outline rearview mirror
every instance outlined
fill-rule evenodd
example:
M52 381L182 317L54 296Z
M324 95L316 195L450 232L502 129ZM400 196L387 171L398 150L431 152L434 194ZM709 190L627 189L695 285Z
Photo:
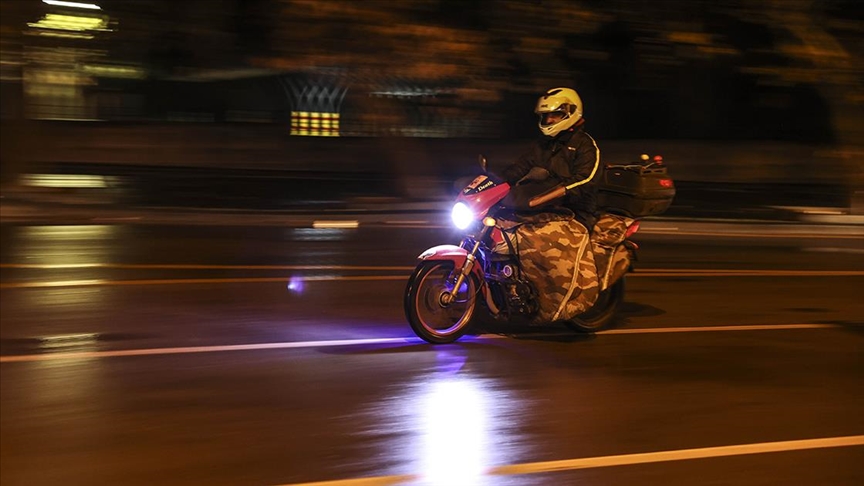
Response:
M479 154L478 157L478 162L484 174L485 173L487 172L487 167L488 165L487 160L483 154Z

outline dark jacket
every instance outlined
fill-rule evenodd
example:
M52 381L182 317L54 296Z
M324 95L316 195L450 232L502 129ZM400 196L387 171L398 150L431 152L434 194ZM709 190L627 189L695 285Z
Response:
M563 132L554 138L544 137L533 144L531 148L516 161L504 170L502 177L512 185L527 174L533 166L537 166L548 170L553 177L565 185L581 183L569 191L559 203L575 212L577 218L590 232L597 216L598 181L602 180L603 167L600 163L600 152L595 140L580 127Z

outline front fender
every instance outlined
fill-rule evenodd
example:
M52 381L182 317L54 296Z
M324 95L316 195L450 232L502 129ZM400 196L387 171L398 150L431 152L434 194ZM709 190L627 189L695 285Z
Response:
M464 265L467 259L468 251L460 246L452 245L440 245L428 249L418 256L418 259L424 262L429 261L449 261L453 263L455 269L461 269ZM483 265L480 260L475 260L471 272L477 280L482 289L486 299L487 305L494 315L497 315L500 311L493 299L485 279Z
M453 245L439 245L428 249L418 256L418 259L425 261L453 261L455 268L461 268L467 259L468 251L459 246Z

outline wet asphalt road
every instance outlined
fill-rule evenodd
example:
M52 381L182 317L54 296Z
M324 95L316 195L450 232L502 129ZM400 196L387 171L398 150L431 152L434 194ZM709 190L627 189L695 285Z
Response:
M454 240L446 231L382 225L349 229L121 226L3 226L0 272L0 386L0 482L4 484L180 484L271 485L333 480L370 479L366 484L516 485L565 484L625 485L640 484L862 484L864 452L864 299L864 240L860 237L749 237L712 234L649 233L635 239L642 247L639 271L628 278L628 297L614 332L578 337L562 329L534 331L506 323L485 323L475 335L453 345L433 347L413 338L401 312L401 294L416 255L430 245Z

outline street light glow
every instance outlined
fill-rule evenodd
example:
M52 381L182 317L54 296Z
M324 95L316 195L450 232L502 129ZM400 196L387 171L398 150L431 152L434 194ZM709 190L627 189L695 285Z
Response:
M74 2L70 2L58 0L43 0L43 3L54 6L77 8L96 10L101 10L100 6L94 4Z
M35 28L72 31L103 30L107 27L107 22L101 18L87 17L68 15L63 15L50 13L38 22L34 23L28 23L28 26Z

